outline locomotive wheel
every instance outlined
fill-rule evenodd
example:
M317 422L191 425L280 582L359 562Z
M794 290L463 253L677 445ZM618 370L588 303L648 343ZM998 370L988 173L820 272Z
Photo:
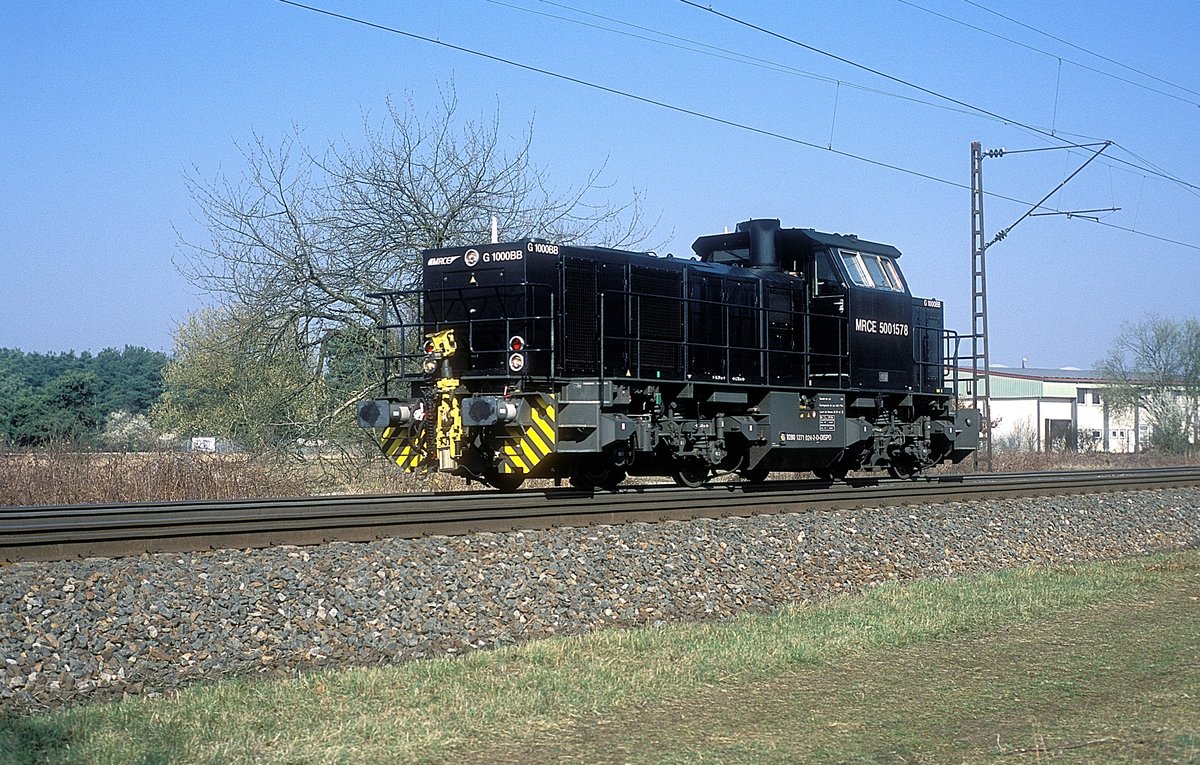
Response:
M517 490L523 482L525 477L523 473L509 473L491 472L486 477L487 483L501 492L512 492Z
M739 474L743 480L753 484L761 483L767 479L770 471L766 466L760 463L753 468L741 471Z
M891 477L904 480L915 478L921 470L920 466L914 463L902 463L898 464L893 462L888 465L888 472Z
M844 480L850 471L860 466L861 456L856 451L848 449L843 451L831 463L823 468L813 470L814 475L820 480L829 481L839 481Z
M816 469L812 471L819 480L826 481L837 481L844 480L849 471L849 467L839 462L838 462L824 468Z
M594 460L587 461L570 476L569 481L573 487L585 490L613 490L626 478L626 472L623 467L619 467L607 461L607 457L602 455Z
M710 468L706 463L696 458L685 458L676 461L672 477L677 485L693 488L699 487L706 483L710 476Z

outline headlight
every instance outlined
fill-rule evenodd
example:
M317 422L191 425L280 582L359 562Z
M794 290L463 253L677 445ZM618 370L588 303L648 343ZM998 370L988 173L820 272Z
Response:
M380 429L393 426L405 426L411 423L414 418L413 407L407 402L384 400L365 400L357 402L357 420L358 426L363 428Z
M524 368L526 364L525 353L515 352L508 357L508 366L510 370L515 373L520 373Z
M471 396L463 399L461 403L461 415L463 424L470 427L477 426L488 426L507 423L515 421L518 416L518 404L514 401L494 396Z

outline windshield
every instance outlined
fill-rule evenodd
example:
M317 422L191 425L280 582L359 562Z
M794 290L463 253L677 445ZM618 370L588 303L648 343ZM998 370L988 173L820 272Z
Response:
M857 286L897 292L905 291L904 284L897 267L891 258L869 253L860 253L847 250L839 250L840 256L851 281Z

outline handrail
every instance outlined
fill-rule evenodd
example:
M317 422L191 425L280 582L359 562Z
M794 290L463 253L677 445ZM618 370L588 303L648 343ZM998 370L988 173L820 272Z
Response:
M599 318L594 373L600 383L610 380L659 380L667 370L675 381L715 382L727 385L805 387L851 390L845 341L849 316L767 305L766 284L758 284L758 305L740 305L705 298L657 295L635 290L605 290L598 293ZM372 295L387 302L396 320L380 323L378 328L384 335L385 392L389 383L426 379L419 363L425 358L418 341L433 329L459 329L459 341L473 357L490 361L474 365L470 377L513 377L506 367L507 345L483 347L481 336L509 338L533 325L544 326L548 344L526 346L529 355L546 354L533 377L567 377L559 365L559 320L555 308L556 290L546 283L523 283L518 285L475 285L377 293ZM944 393L945 381L934 390L925 390L931 368L941 368L938 380L949 381L954 393L958 393L961 335L943 327L915 323L913 342L913 390L922 393ZM771 316L777 314L785 319L780 325L803 330L803 336L813 337L815 319L835 322L836 347L824 352L814 351L811 344L803 348L771 348ZM658 337L646 321L649 300L674 306L669 312L681 325L675 336ZM657 342L677 347L666 371L646 361L644 351ZM719 315L720 339L697 339L694 325L700 315ZM433 304L459 304L463 317L445 321L428 315ZM620 332L608 332L609 304L615 299L628 317ZM492 297L500 315L470 316L476 301ZM735 341L734 324L742 320L753 327L746 340ZM529 308L542 298L550 313L512 312L509 307ZM625 345L623 369L617 369L610 357L615 346ZM915 345L932 332L928 362ZM733 373L739 360L746 366L736 380ZM524 290L515 300L508 291L516 287ZM703 360L717 361L702 370ZM420 298L405 305L404 298Z

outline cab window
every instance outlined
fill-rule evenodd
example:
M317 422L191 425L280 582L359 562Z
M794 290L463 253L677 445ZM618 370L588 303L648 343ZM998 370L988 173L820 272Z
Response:
M903 292L905 289L903 281L894 262L889 258L869 253L860 253L841 249L840 254L842 261L851 280L857 286L883 290Z
M869 275L861 254L843 250L840 254L850 280L856 285L862 287L870 287L874 286Z
M836 268L826 252L817 252L815 259L815 277L813 281L814 296L824 296L844 294L844 289Z
M889 258L881 258L881 261L892 285L894 290L901 291L905 291L904 282L894 261Z

